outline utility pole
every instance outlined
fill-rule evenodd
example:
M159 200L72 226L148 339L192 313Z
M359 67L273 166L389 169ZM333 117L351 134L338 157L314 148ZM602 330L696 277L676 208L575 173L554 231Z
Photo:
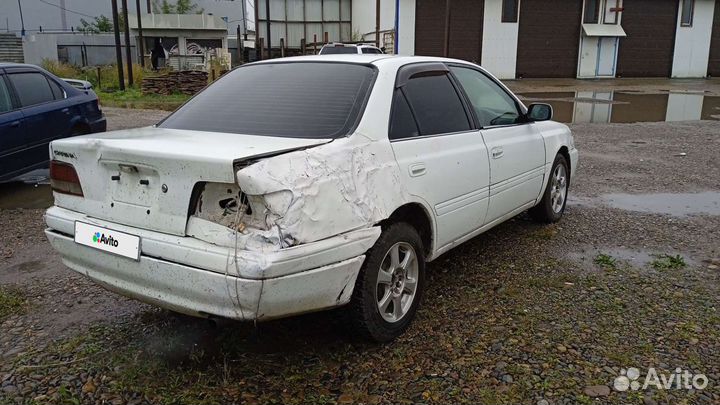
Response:
M246 8L246 1L248 0L243 0L241 1L241 5L243 24L243 34L247 35L247 27Z
M140 0L136 0L137 19L138 29L138 36L139 46L138 46L140 58L140 63L141 67L145 68L145 63L144 56L145 56L144 43L141 16L141 11Z
M25 31L23 15L20 0L18 0L18 4L20 17L21 23L21 36L24 37L25 35Z
M380 46L380 14L381 2L380 0L376 0L376 27L375 31L376 35L375 45L378 49Z
M267 43L268 55L268 59L272 59L271 50L271 40L270 7L270 0L265 0L266 10L266 31Z
M239 64L243 65L245 61L244 58L244 41L242 36L241 35L240 25L238 25L237 28L237 48L238 58Z
M122 0L123 13L124 19L124 34L126 49L126 58L128 74L128 82L129 86L133 86L132 58L132 53L130 39L128 11L127 4L127 0Z
M117 7L117 0L111 0L114 33L116 53L116 57L119 83L120 90L123 91L125 90L124 76L124 72L122 58L122 54L119 29L119 25Z
M147 13L150 14L152 13L151 0L147 0L146 3L147 9Z

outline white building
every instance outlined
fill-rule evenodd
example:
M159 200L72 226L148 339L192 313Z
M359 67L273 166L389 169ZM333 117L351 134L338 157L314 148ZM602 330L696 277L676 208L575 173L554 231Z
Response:
M715 0L381 0L380 31L396 30L397 53L456 57L477 62L501 78L532 77L566 77L589 78L618 77L691 77L720 76L720 7ZM354 0L353 5L353 31L362 33L364 38L374 40L375 20L375 2Z

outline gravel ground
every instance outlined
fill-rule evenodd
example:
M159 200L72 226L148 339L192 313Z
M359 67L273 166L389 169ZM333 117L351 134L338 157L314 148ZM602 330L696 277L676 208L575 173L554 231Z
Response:
M572 125L582 158L571 188L572 200L561 223L540 227L522 215L462 245L429 265L429 286L418 317L406 335L388 345L368 345L345 332L332 311L256 325L235 323L214 325L205 320L184 317L108 293L63 266L43 237L42 209L0 210L0 302L9 311L0 321L0 403L445 403L449 402L480 403L567 404L585 403L690 404L720 403L720 215L671 215L612 208L606 198L609 193L688 193L688 210L698 202L693 193L720 190L720 122L597 124ZM651 366L664 375L679 369L705 374L710 384L703 390L655 389L620 392L613 389L613 380L630 367L638 368L643 377ZM166 113L105 108L112 129L156 122ZM657 197L650 195L640 198L640 205ZM666 254L683 259L658 258Z

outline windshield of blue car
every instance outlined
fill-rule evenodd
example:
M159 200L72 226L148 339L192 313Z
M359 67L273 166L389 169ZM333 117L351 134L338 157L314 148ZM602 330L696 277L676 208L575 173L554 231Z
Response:
M163 121L157 126L164 128L285 137L324 139L349 135L362 111L375 74L375 68L367 65L349 63L319 62L295 62L291 63L266 63L240 67L227 74L198 94Z

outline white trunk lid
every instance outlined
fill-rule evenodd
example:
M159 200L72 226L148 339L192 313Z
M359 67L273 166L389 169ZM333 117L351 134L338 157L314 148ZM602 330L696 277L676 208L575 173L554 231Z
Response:
M94 217L131 226L184 236L191 195L195 184L199 182L235 183L234 163L249 158L299 149L325 143L331 140L258 136L170 129L149 127L136 129L83 136L54 141L51 145L51 158L73 164L78 174L85 197L79 197L55 193L55 204Z

